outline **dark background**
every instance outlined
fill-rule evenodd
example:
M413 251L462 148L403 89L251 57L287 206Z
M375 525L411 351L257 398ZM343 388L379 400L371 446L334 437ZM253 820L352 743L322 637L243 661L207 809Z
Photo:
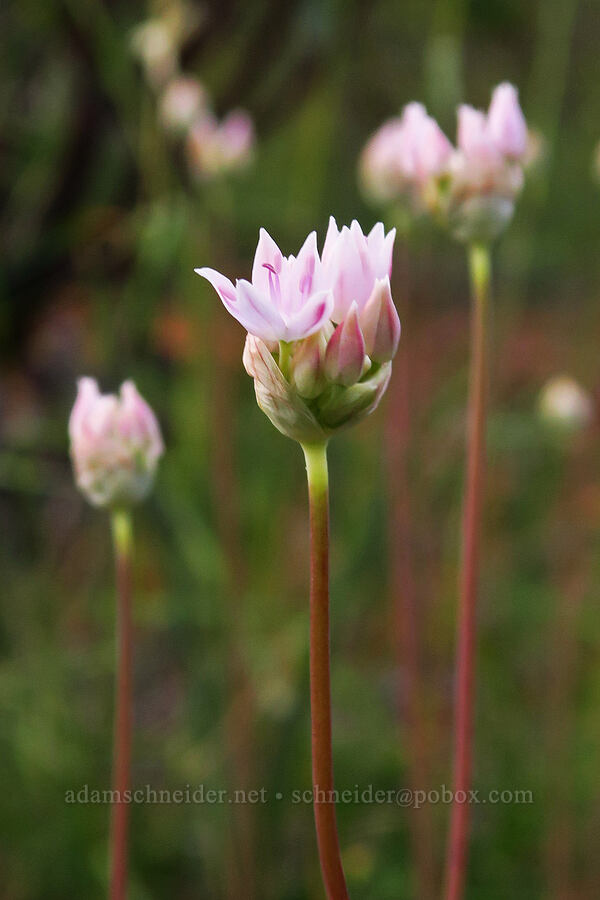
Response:
M480 792L530 790L533 803L482 804L474 807L469 899L597 898L599 889L600 625L597 608L600 567L600 454L596 422L576 433L555 430L538 418L538 393L549 377L567 371L596 396L600 382L598 305L600 220L593 154L600 135L600 4L573 0L445 2L219 2L195 7L177 50L182 71L202 79L220 116L239 105L253 114L258 138L253 164L239 175L199 184L189 177L180 143L165 134L157 115L157 98L131 48L131 30L151 16L174 15L178 7L98 0L11 0L2 9L0 178L3 262L0 284L0 718L0 897L15 900L104 896L108 805L64 803L67 790L109 788L113 673L113 575L107 514L88 508L73 486L65 427L79 374L94 374L108 391L130 376L158 413L167 447L153 496L136 513L136 729L134 783L159 788L267 788L266 804L146 804L133 808L131 898L299 900L322 897L310 805L292 803L291 792L310 786L307 656L307 538L305 485L300 450L277 433L258 409L240 361L244 335L192 267L207 264L233 276L248 276L259 227L265 225L286 253L297 250L309 229L324 235L328 217L393 224L394 212L369 208L357 184L357 157L371 131L410 100L421 99L453 137L455 104L463 100L485 107L494 84L507 79L518 85L527 119L543 135L543 152L495 256L490 450L481 595L475 783ZM389 394L370 420L332 442L334 744L339 789L450 786L453 648L468 343L468 286L462 249L423 225L397 240L393 291L403 322L403 337ZM351 894L355 900L429 900L440 877L449 807L440 802L417 810L392 804L352 803L339 807L340 834ZM422 669L416 730L425 749L416 763L402 627L407 596L417 605Z

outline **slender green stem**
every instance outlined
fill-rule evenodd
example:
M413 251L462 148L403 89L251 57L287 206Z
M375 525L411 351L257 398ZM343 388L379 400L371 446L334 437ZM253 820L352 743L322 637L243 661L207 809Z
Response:
M112 807L110 841L110 900L125 900L127 893L129 826L129 806L124 795L130 788L132 729L132 664L133 642L131 607L132 581L131 576L132 526L129 511L114 510L111 521L115 556L117 597L116 636L116 673L113 748L113 767L112 790L116 792Z
M487 373L487 313L490 276L490 255L488 246L476 244L469 249L469 263L472 293L471 328L471 347L468 408L467 467L463 511L462 542L462 561L459 585L459 601L457 631L454 740L454 793L447 856L446 881L446 900L461 900L465 888L468 851L470 812L468 799L471 783L476 641L476 614L485 452Z
M318 848L322 874L328 900L349 900L341 862L335 810L332 750L329 628L329 501L327 451L326 443L315 445L303 445L307 471L310 515L311 576L310 581L310 675L313 801Z

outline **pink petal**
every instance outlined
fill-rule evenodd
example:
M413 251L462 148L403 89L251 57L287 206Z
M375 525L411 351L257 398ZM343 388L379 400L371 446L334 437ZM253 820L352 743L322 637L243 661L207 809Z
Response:
M269 271L267 267L271 267L277 273L281 272L283 256L278 246L265 229L261 228L259 234L259 240L256 249L252 271L252 284L264 293L269 294Z
M320 330L329 320L333 309L333 297L330 291L319 291L311 296L299 312L287 318L286 323L286 334L283 339L290 341L300 340L309 336Z
M236 284L237 302L232 313L245 328L251 333L265 341L286 340L286 328L283 318L267 297L258 290L249 282L245 280L238 280Z

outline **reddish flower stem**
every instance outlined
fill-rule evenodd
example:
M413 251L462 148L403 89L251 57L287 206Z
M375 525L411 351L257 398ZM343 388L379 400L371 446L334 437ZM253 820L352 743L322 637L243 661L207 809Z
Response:
M113 741L113 771L112 788L119 798L112 804L110 840L110 900L125 900L127 893L129 825L129 804L125 802L124 793L130 789L131 750L132 738L132 664L133 638L131 608L132 581L131 576L131 522L129 514L123 511L114 511L112 519L112 526L115 556L117 592L116 645L117 668Z
M328 900L349 900L341 861L333 793L334 787L332 751L329 626L329 500L326 444L314 445L303 445L307 471L310 514L310 676L313 802L318 848L322 874Z
M489 248L474 244L469 250L469 260L472 292L471 341L468 412L467 464L462 533L463 546L459 590L456 663L456 688L454 734L454 794L447 851L446 900L459 900L463 897L466 879L470 817L468 791L471 786L474 694L476 642L476 615L485 450L487 375L487 310L490 275Z

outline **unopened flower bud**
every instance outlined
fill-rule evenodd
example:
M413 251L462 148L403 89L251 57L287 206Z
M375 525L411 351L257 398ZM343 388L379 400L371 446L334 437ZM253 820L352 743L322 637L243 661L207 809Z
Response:
M366 363L365 343L358 319L358 307L354 301L343 322L338 325L328 343L325 358L325 372L328 379L333 382L348 386L356 383L362 375Z
M522 160L527 149L528 132L526 122L519 103L517 89L512 85L506 82L499 85L494 89L487 117L487 128L499 151L505 156L518 161Z
M401 332L401 326L398 314L392 299L389 277L377 280L370 297L360 315L359 319L365 345L365 351L372 361L379 363L387 362L393 358L396 352Z
M324 362L327 343L325 335L323 331L314 334L298 343L293 354L290 367L290 374L291 382L302 397L309 399L316 397L321 392L325 385Z
M120 395L101 394L94 378L82 378L78 383L78 393L69 421L69 433L71 444L71 454L77 485L91 503L97 506L127 506L144 498L152 486L157 463L164 450L160 429L152 410L139 394L133 382L127 381L121 386Z
M576 430L589 424L594 416L594 403L591 395L575 380L569 376L564 375L551 378L541 391L539 402L540 413L545 421L568 430Z

